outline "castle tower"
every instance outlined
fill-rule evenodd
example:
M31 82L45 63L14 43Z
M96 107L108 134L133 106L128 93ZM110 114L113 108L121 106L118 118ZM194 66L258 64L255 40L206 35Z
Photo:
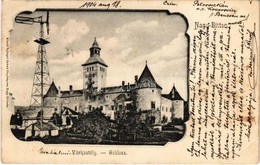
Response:
M173 114L174 118L179 118L184 119L184 100L180 95L175 86L175 85L174 83L170 93L168 94L172 97L171 98L173 105Z
M94 89L98 91L106 85L107 69L108 66L106 64L100 56L100 53L101 49L98 44L95 37L93 44L90 49L90 56L87 61L83 64L82 63L83 69L83 88L86 89L87 89L90 84ZM90 81L91 79L91 83Z
M150 70L146 64L144 69L139 79L137 77L136 79L137 83L136 81L135 98L135 100L134 100L136 107L138 111L149 110L155 110L160 109L161 101L161 92L162 88L158 85L153 76Z

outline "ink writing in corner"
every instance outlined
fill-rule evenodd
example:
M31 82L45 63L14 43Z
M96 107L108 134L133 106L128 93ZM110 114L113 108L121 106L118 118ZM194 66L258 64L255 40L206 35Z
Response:
M249 38L245 43L245 47L249 49L250 51L250 61L248 67L247 65L247 69L249 69L248 80L249 80L249 84L251 89L255 89L257 84L257 69L256 65L258 61L257 62L258 52L257 48L258 48L256 37L255 34L255 23L254 25L254 29L253 31L247 30L249 34Z
M172 6L178 6L178 3L176 2L169 1L165 0L163 3L163 5Z
M120 3L121 5L121 1L116 1L108 3L110 2L100 2L88 1L86 2L78 8L82 8L80 9L89 8L101 8L108 9L112 8L114 9L119 8L121 7Z

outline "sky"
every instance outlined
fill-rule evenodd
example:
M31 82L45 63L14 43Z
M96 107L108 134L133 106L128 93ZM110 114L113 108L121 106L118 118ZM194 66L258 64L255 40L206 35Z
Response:
M121 85L122 81L134 83L134 75L140 76L145 66L146 61L157 83L163 88L162 93L169 93L174 83L182 98L187 99L187 74L188 58L187 49L188 41L185 32L187 27L186 23L182 17L178 15L169 15L164 12L128 12L86 11L82 12L70 11L50 11L50 32L48 36L45 29L45 38L51 43L46 45L46 49L49 69L50 77L61 90L69 90L69 85L73 85L73 89L82 89L83 85L83 74L81 65L89 58L89 49L93 42L95 36L101 49L101 58L105 61L108 66L107 73L107 86L114 86ZM10 88L15 100L15 105L22 105L26 106L30 104L30 100L32 88L34 72L38 46L34 41L39 36L40 24L35 24L31 25L19 24L14 22L13 29L11 30L10 45L11 50L10 61ZM36 11L28 17L43 16L43 20L47 16L45 11Z

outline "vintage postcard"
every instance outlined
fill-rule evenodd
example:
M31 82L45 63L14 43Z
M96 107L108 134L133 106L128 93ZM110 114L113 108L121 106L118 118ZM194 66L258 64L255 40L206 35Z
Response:
M29 1L19 1L7 0L2 2L2 67L1 134L2 163L132 163L154 164L197 163L258 163L259 155L259 11L259 1L240 1L236 0L220 1L191 0L187 1L176 0L148 1Z

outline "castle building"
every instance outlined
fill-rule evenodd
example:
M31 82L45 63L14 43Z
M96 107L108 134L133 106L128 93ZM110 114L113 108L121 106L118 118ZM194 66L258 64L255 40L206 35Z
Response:
M184 119L184 107L186 103L182 98L174 85L169 94L162 94L162 87L157 83L150 70L147 64L147 62L140 76L134 76L135 83L131 84L124 81L118 86L106 86L107 72L108 66L101 57L101 49L95 39L90 49L90 56L84 64L82 64L83 70L83 88L79 90L74 90L71 84L69 90L63 91L57 88L53 81L44 98L44 107L52 107L62 114L64 108L68 108L72 111L79 113L86 113L96 108L100 108L104 114L114 121L117 113L124 110L129 111L134 109L141 113L144 120L149 119L151 123L158 124L162 124L170 122L173 118Z

